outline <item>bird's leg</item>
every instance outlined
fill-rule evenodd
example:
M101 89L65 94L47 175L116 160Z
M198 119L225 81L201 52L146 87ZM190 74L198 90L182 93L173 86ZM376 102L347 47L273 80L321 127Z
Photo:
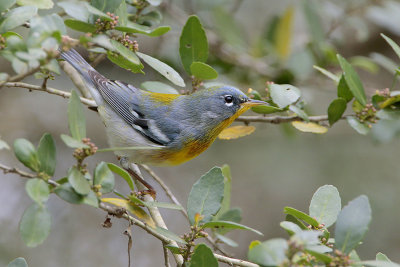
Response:
M119 158L121 166L130 174L133 179L135 179L145 186L148 189L146 190L139 191L136 193L139 197L148 194L154 198L152 199L156 199L156 192L152 186L141 177L137 171L131 169L128 159L126 157L123 157Z

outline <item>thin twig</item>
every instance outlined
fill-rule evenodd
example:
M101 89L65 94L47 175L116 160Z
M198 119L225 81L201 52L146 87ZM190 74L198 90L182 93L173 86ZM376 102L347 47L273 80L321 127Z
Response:
M10 167L0 163L0 168L3 172L4 174L11 173L17 174L22 177L25 178L31 179L36 178L38 178L38 175L36 174L26 172L21 170L14 167ZM46 182L53 186L57 186L59 185L58 183L50 179Z
M144 164L139 165L159 184L173 203L182 207L183 207L181 204L173 194L171 190L169 188L155 172L146 165ZM184 210L182 209L180 210L185 217L188 218L187 212Z
M71 93L53 88L49 87L43 88L40 86L25 83L19 82L8 82L3 86L8 87L13 87L24 88L29 90L33 90L47 92L47 93L56 95L61 96L65 98L69 98L71 94ZM97 106L96 105L95 101L93 100L82 97L80 97L81 102L86 105L93 107Z
M169 260L168 254L168 250L164 244L163 242L163 247L164 263L165 267L171 267Z
M92 61L90 65L93 67L95 67L102 61L106 58L106 54L101 54L99 55Z

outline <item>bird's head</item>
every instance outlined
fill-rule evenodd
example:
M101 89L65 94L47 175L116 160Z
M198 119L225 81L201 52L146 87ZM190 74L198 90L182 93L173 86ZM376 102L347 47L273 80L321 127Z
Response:
M212 87L198 92L199 96L202 96L197 99L202 99L201 104L204 109L202 113L211 118L209 119L218 118L224 120L231 118L234 119L249 109L254 106L261 105L269 105L266 102L257 100L249 99L243 92L236 88L228 86L222 86L218 87Z

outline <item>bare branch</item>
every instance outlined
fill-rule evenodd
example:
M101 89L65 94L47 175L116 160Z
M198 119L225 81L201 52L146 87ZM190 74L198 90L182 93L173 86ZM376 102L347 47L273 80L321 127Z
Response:
M3 172L4 174L11 173L17 174L22 177L25 178L32 179L34 178L38 178L38 175L31 173L26 172L18 169L14 167L9 167L5 165L0 163L0 168ZM57 186L60 185L56 182L52 180L47 180L47 183L53 186Z
M230 265L230 266L234 266L251 267L261 267L257 264L242 260L228 257L220 255L214 253L214 255L218 261L226 263Z
M163 243L163 247L164 263L165 267L171 267L169 260L168 254L168 250Z
M5 87L13 87L24 88L29 90L33 90L47 92L47 93L56 95L61 96L65 98L69 98L71 94L71 93L53 88L49 87L43 88L40 86L25 83L19 82L7 82L6 84L5 82ZM81 102L86 105L93 107L97 106L94 100L89 99L81 97L80 98Z
M298 116L242 116L238 118L237 117L236 121L248 123L253 122L260 122L277 124L290 122L295 121L303 121L305 120ZM326 115L321 115L317 116L310 116L309 119L310 122L319 122L328 121L328 116ZM352 115L345 115L340 118L344 119Z

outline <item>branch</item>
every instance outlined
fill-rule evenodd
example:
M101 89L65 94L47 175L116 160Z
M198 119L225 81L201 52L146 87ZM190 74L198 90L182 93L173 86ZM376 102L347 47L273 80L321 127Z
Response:
M1 88L8 82L17 82L25 78L26 77L31 75L39 70L41 66L39 66L37 67L32 69L27 71L28 72L23 73L10 77L4 81L1 81L0 84L0 88Z
M260 122L277 124L290 122L295 121L303 121L305 120L298 116L242 116L238 118L237 117L236 121L248 123L253 122ZM326 115L321 115L317 116L310 116L309 119L310 122L317 122L328 121L328 116ZM340 119L344 119L352 115L345 115L340 118Z
M3 85L6 87L13 87L24 88L29 90L33 90L47 92L47 93L57 95L65 98L69 98L71 95L71 93L53 88L48 87L44 88L40 86L25 83L19 82L7 82ZM86 105L93 107L97 106L94 100L89 99L82 97L80 97L81 102Z
M165 267L171 267L170 264L168 254L168 250L165 246L163 242L163 247L164 263Z
M18 169L14 167L9 167L5 165L0 163L0 168L3 172L4 174L11 173L17 174L22 177L24 178L33 179L33 178L37 178L39 177L35 174L26 172ZM53 186L57 186L60 185L56 182L52 180L47 180L46 182L51 185Z

